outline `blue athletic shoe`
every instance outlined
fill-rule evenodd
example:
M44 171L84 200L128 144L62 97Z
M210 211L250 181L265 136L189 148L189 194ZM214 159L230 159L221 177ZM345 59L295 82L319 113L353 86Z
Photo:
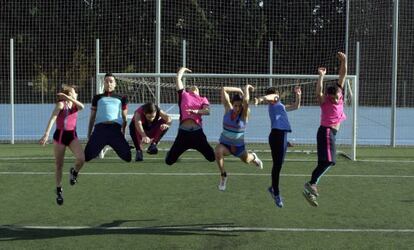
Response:
M283 200L281 195L275 195L272 187L269 187L268 190L274 200L277 207L282 208L284 204L283 205Z

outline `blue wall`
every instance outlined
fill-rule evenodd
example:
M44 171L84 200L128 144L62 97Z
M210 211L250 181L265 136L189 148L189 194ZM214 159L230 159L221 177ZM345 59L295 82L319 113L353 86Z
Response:
M360 107L358 110L358 117L357 142L361 145L390 145L390 120L391 112L390 108L382 108ZM38 140L43 134L55 104L19 104L15 106L15 140ZM320 111L319 107L303 107L296 111L289 112L289 117L293 131L289 136L289 140L299 143L307 143L314 144L316 141L316 132L319 125L319 121ZM247 127L246 136L246 142L267 142L267 137L270 130L270 125L266 105L261 105L257 107L251 106L251 116ZM414 122L414 109L406 108L401 108L397 110L397 130L396 141L398 145L414 145L414 133L411 133ZM222 105L211 105L211 115L203 117L204 130L210 141L217 141L222 129L222 121L223 109ZM3 118L0 121L0 141L9 141L11 138L11 105L1 104L0 109ZM351 123L351 110L346 110L348 118L343 124L340 131L337 136L337 143L350 144L352 130ZM89 119L90 109L90 105L86 104L84 110L79 113L77 129L78 135L81 139L86 139L87 128ZM174 120L171 128L164 138L167 140L174 140L178 126L178 121ZM178 106L174 104L162 104L162 109L172 114L178 114ZM129 114L132 114L139 104L129 104ZM51 134L55 131L53 127Z

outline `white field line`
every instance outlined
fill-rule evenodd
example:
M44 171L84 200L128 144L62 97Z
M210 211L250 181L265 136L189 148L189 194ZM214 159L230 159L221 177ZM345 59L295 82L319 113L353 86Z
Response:
M0 161L4 161L35 160L54 160L54 157L0 157ZM362 162L385 163L414 163L414 160L391 160L393 159L386 160L382 159L378 160L372 159L362 159L360 160L355 160L358 162ZM284 161L293 162L316 162L316 158L314 159L306 159L288 158ZM186 160L190 161L192 160L201 161L205 161L205 159L200 157L182 157L181 160ZM162 157L147 157L144 161L153 161L166 160ZM106 157L103 159L95 159L92 161L105 161L105 159L112 160L121 160L117 157ZM232 157L228 157L225 161L240 161L238 158ZM270 158L261 158L261 160L266 162L270 162L273 160ZM76 159L72 156L68 156L64 159L72 159L70 160Z
M414 233L414 229L384 229L362 228L361 229L355 228L284 228L262 227L245 227L219 226L213 227L191 226L178 226L132 227L109 227L77 226L22 226L4 225L0 225L0 229L5 229L17 231L24 230L91 230L114 231L126 231L130 230L149 231L159 230L160 231L174 230L181 231L191 231L234 232L249 232L253 231L260 232L270 232L274 231L289 232L346 232L357 233L361 232L380 233Z
M152 173L148 172L149 173L143 172L81 172L81 175L117 175L121 176L126 175L151 176L215 176L219 173L209 173L205 172L205 173L200 172L196 173L180 173L156 172ZM410 175L346 175L348 174L340 175L330 175L328 174L323 177L333 177L356 178L414 178L414 176ZM27 172L29 171L15 172L6 171L4 172L0 172L0 175L54 175L54 172ZM270 176L270 173L229 173L229 176ZM281 174L281 176L288 177L309 177L311 174ZM67 172L62 174L68 174Z

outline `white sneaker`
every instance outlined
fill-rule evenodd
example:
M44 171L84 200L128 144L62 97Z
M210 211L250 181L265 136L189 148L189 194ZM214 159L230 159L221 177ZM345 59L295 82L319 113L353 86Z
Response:
M254 159L253 160L256 165L259 169L263 169L263 163L258 157L256 154L257 153L252 152L252 154L254 157Z
M227 178L229 177L224 177L224 179L221 179L219 185L218 184L218 189L221 191L225 191L226 187Z

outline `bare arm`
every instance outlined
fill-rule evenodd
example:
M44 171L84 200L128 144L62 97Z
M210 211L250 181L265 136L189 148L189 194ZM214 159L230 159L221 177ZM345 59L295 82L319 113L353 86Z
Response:
M57 95L64 100L69 101L76 105L79 111L83 109L84 109L84 105L79 101L76 99L74 99L74 98L63 93L58 93Z
M166 121L166 124L162 124L160 127L161 130L163 131L169 128L172 122L172 120L170 116L165 112L162 110L161 109L159 114L161 118L165 121Z
M160 110L159 114L161 118L165 121L166 121L167 126L168 125L171 125L172 121L171 117L165 112L162 110Z
M249 113L250 112L249 107L250 95L250 91L254 91L254 87L252 85L248 84L245 87L245 89L243 97L243 111L242 116L245 121L249 120L248 119Z
M302 92L301 91L300 86L296 86L294 90L296 95L295 102L293 104L285 106L286 110L287 111L291 111L296 110L300 108L301 100L301 96Z
M275 101L274 102L280 101L279 100L279 95L277 94L268 94L270 95L266 95L258 98L255 98L255 105L257 105L264 102L267 103Z
M232 109L232 106L228 92L236 92L240 94L241 95L243 95L243 91L239 88L235 87L222 87L221 92L221 99L223 106L224 104L225 110L226 112L231 109Z
M141 136L142 140L142 143L150 143L151 141L151 140L146 134L144 129L142 125L141 117L139 113L139 112L136 111L134 115L135 119L134 120L135 124L135 128Z
M344 88L345 80L345 79L347 75L347 58L345 54L341 52L338 52L338 57L340 61L339 77L339 81L338 83L342 89Z
M127 125L127 118L128 110L127 108L123 110L122 111L122 119L123 121L121 130L123 134L125 134L125 130Z
M45 132L41 139L39 140L39 144L44 145L45 145L48 139L50 132L51 129L56 120L57 117L59 113L63 108L63 106L64 106L62 102L58 102L55 107L48 122L48 124L45 130Z
M96 109L91 109L90 117L89 121L88 130L88 135L87 133L88 140L90 138L92 131L95 121L96 117Z
M321 66L318 70L319 76L316 88L316 96L319 103L322 104L324 102L323 85L323 79L326 73L326 68L322 67Z
M191 72L191 70L187 68L183 67L181 67L177 73L176 80L176 89L177 91L180 90L184 89L184 84L183 86L182 78L185 72Z

